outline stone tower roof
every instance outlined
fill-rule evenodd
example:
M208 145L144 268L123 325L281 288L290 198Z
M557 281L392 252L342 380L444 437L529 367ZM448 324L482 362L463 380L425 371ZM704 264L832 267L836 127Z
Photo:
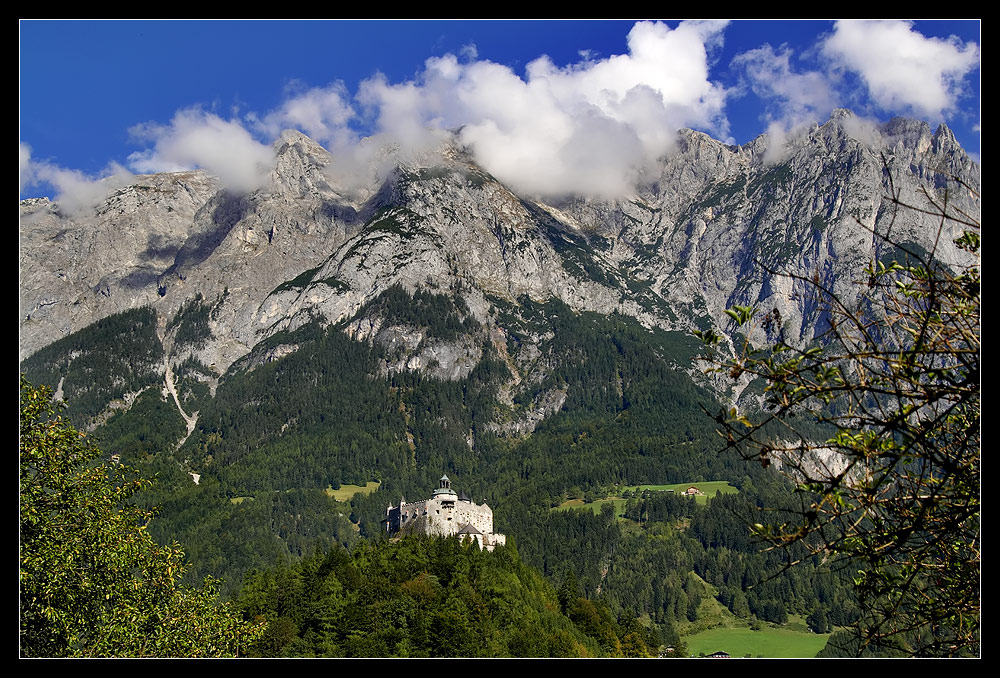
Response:
M439 482L439 488L433 491L432 497L436 497L457 498L457 495L451 487L451 483L447 475L443 475Z

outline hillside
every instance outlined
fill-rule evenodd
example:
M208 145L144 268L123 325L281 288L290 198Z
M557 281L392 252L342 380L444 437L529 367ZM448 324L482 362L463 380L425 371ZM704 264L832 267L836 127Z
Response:
M862 308L867 301L856 279L865 264L897 255L894 243L929 252L939 224L916 211L894 219L892 192L917 204L923 189L978 217L978 191L979 171L947 129L900 118L877 128L842 110L794 138L779 159L765 152L766 138L735 148L688 129L679 133L677 150L623 200L520 196L493 178L453 143L419 162L404 162L360 192L339 188L324 172L329 153L299 132L283 133L268 186L247 194L230 193L202 171L149 175L113 193L91 214L73 217L45 198L20 203L20 359L30 381L55 386L76 426L92 430L103 448L160 479L141 501L162 510L150 528L160 542L179 539L193 562L189 576L222 575L231 594L250 570L267 568L334 542L351 548L362 538L379 539L386 505L425 494L444 471L471 496L494 507L497 531L514 536L523 560L559 582L573 574L585 596L602 598L615 615L655 624L665 640L676 639L675 623L698 620L701 598L715 597L738 618L778 622L790 612L849 622L854 613L840 573L817 561L776 581L764 577L783 564L776 554L759 554L739 519L788 500L789 490L773 472L719 452L712 412L740 397L752 402L756 387L733 391L697 370L695 329L714 329L731 341L725 308L750 304L774 321L755 332L805 346L827 330L823 313L789 274L815 281ZM571 496L600 498L614 485L663 485L727 480L741 491L699 507L646 496L658 518L643 525L641 511L624 521L603 513L548 511ZM338 503L325 490L381 480L378 491ZM963 261L946 232L933 251L946 264Z

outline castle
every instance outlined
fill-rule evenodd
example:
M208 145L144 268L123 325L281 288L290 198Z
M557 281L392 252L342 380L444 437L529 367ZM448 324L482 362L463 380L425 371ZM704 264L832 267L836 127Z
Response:
M487 504L477 505L463 494L460 498L451 487L451 480L445 474L439 481L439 488L434 491L430 499L408 503L402 497L398 507L388 506L386 512L385 524L387 533L410 532L438 536L458 535L463 541L467 538L477 541L481 549L492 551L496 545L506 544L506 535L493 533L493 511Z

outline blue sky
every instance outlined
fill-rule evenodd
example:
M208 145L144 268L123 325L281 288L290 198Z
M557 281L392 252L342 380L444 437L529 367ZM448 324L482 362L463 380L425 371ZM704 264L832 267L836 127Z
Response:
M436 131L461 129L462 139L489 170L533 193L620 189L650 159L669 151L676 127L694 127L731 143L746 143L764 131L779 139L810 123L826 121L832 107L846 107L875 123L900 114L948 124L966 149L980 158L980 23L974 21L864 22L800 21L671 22L599 21L547 22L389 21L259 22L25 21L20 22L20 148L22 196L70 194L105 176L198 167L212 171L237 188L251 188L268 160L268 146L284 127L298 127L345 159L344 172L365 163L357 142L372 134L416 151L434 144Z

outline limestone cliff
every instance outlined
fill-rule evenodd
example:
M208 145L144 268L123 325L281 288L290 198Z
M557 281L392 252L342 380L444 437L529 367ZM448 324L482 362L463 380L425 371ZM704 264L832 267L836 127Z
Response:
M978 219L980 172L943 124L933 133L925 123L899 119L877 127L840 109L826 124L802 131L775 149L762 137L742 147L726 145L698 132L680 130L676 151L628 197L613 201L584 198L544 199L516 194L476 165L465 150L451 145L425 162L400 163L388 176L362 190L344 191L327 175L330 153L300 133L287 131L276 143L277 159L267 186L247 194L232 194L202 171L146 175L109 196L88 215L69 215L45 198L20 203L20 358L113 313L148 305L155 310L169 365L192 354L219 376L266 338L316 319L338 324L357 341L378 341L394 350L385 371L422 370L447 380L466 376L479 361L484 343L494 344L511 366L511 390L522 380L539 381L546 370L536 345L545 338L523 331L517 349L508 352L504 338L522 300L559 299L574 310L629 315L648 327L683 331L714 326L725 333L724 310L734 304L751 304L781 320L767 330L792 342L809 342L822 327L821 313L792 276L817 279L850 303L863 303L864 290L853 284L865 264L892 253L892 242L909 244L952 264L962 261L948 223L940 235L935 217L910 211L897 215L890 196L921 206L931 197ZM443 339L367 305L395 285L460 298L457 316L467 330ZM172 318L198 294L211 309L203 342L174 344ZM560 398L556 391L537 404L540 417ZM281 356L272 352L244 362L246 368ZM530 430L534 424L509 421L510 430Z

